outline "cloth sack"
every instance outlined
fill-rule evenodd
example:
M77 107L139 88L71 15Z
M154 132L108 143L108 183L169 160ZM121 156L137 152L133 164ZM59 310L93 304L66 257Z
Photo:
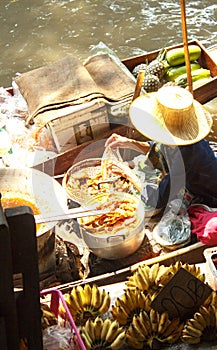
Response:
M102 99L112 103L116 103L125 100L132 99L135 87L135 81L129 77L117 63L107 54L101 54L89 58L84 64L78 59L69 54L58 61L22 74L14 79L20 91L27 103L29 115L25 123L34 122L40 126L44 125L60 116L67 115L69 107L76 106L98 99Z
M191 232L197 236L198 240L207 245L217 245L217 208L211 208L205 205L199 204L194 204L189 206L188 211L189 216L191 223Z

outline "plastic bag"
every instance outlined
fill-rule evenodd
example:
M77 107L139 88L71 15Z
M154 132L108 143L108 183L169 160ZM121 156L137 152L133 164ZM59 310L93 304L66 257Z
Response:
M70 340L72 336L72 332L70 328L68 327L66 328L59 325L55 325L47 328L43 331L43 349L46 350L56 350L62 348L60 349L68 350L72 350L74 345L73 344L72 345Z
M105 148L105 149L101 159L101 163L102 177L104 180L109 178L110 176L110 172L109 172L111 164L117 164L117 162L123 162L123 160L120 154L119 149L114 150L109 147L109 146Z
M154 234L156 239L161 245L169 247L176 245L182 245L188 242L191 236L191 224L187 210L183 206L181 200L177 199L172 201L171 201L169 206L170 208L166 214L162 217L159 223L155 226L154 230Z

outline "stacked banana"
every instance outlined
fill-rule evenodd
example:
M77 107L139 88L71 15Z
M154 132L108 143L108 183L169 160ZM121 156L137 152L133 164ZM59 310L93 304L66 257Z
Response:
M160 343L166 343L173 344L180 338L183 328L183 323L177 318L170 321L167 312L159 313L152 308L149 313L144 310L142 310L138 315L134 315L132 322L126 332L126 342L131 348L138 349L142 349L146 346L148 346L152 349L161 349Z
M81 337L83 340L87 350L93 350L97 349L108 350L110 349L115 350L120 349L123 344L124 344L126 336L125 329L119 326L119 323L115 320L113 321L108 318L104 320L99 316L98 316L93 320L88 319L85 325L81 327L80 332Z
M43 330L53 325L57 325L58 324L58 320L56 316L54 314L50 309L48 305L46 304L41 304L41 313L42 311L41 320L41 324L42 330Z
M165 265L161 265L157 264L153 264L151 267L147 265L141 265L134 271L133 275L129 277L127 282L126 283L127 288L132 289L138 288L142 291L146 291L148 293L152 294L158 291L159 291L160 287L159 282L158 282L161 276L165 274L168 270L168 267L163 266Z
M167 284L170 280L177 272L181 267L185 269L192 274L197 278L204 282L205 280L205 275L201 273L201 268L194 265L185 264L179 261L167 267L163 265L155 264L150 267L146 265L140 265L137 270L136 269L133 275L129 277L128 281L126 282L126 286L131 289L139 288L140 290L145 291L150 294L152 294L160 291L161 288Z
M188 319L182 332L181 340L185 343L192 344L199 344L202 340L209 341L217 341L217 292L213 291L210 298L208 298L205 302L194 315L189 321Z
M84 287L80 285L77 286L72 289L71 292L64 294L64 298L71 314L77 325L81 325L85 324L86 320L90 318L94 318L98 315L102 315L106 313L110 307L111 299L109 293L104 290L99 289L97 285L90 286L89 284L85 284Z
M111 311L112 317L118 321L120 325L124 325L126 326L130 324L135 314L137 314L142 310L150 311L151 307L150 306L152 300L154 299L155 295L147 294L146 293L142 291L137 287L138 288L132 289L126 289L124 294L119 298L117 298L115 303L116 304L112 305Z

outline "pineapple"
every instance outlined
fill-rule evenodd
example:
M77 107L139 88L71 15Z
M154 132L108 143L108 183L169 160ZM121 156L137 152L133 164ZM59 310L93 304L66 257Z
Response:
M144 63L142 63L134 67L133 72L132 70L132 74L136 77L134 78L137 78L139 72L144 70L145 72L148 65Z
M147 67L146 72L147 76L148 74L152 74L156 76L161 80L165 73L165 67L163 63L157 59L153 60Z
M154 92L158 90L161 86L161 83L158 77L152 74L147 74L144 79L143 86L147 93L148 92Z

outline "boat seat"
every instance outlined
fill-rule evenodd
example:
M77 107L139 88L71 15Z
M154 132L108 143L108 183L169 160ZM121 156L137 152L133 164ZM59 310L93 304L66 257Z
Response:
M26 206L10 208L3 210L0 205L0 265L1 263L0 275L0 350L19 350L20 339L25 339L29 350L43 350L43 346L41 326L41 319L40 296L38 263L36 229L34 217L30 208ZM14 274L20 274L22 277L22 287L18 290L14 290L13 281Z

